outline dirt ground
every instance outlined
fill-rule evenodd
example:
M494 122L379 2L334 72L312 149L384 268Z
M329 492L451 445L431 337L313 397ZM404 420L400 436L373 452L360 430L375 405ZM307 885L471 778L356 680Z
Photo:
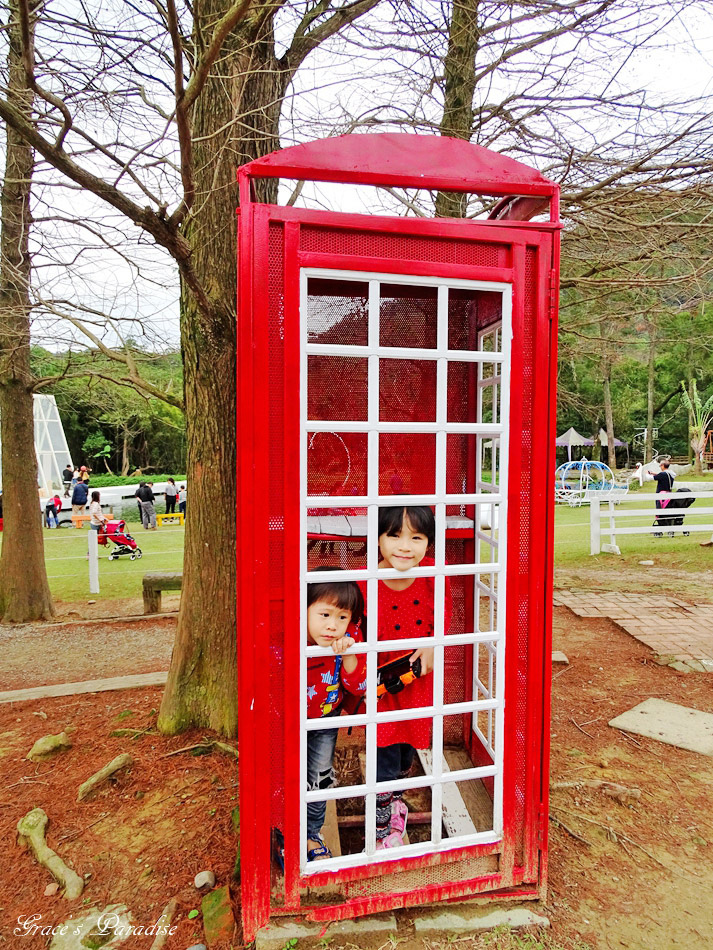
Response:
M0 649L2 656L0 667L0 691L67 683L168 670L176 630L176 614L158 617L134 617L130 619L65 621L52 624L25 624L12 627L0 626Z
M179 895L178 932L165 943L166 950L181 950L203 939L199 916L191 921L187 914L201 905L191 880L200 869L214 870L218 884L231 884L237 844L230 816L237 802L236 760L218 753L165 755L202 739L197 731L168 740L149 732L135 739L108 735L117 728L151 730L162 690L144 689L0 705L0 832L4 856L0 872L0 944L33 949L48 946L45 937L13 937L18 915L40 914L44 922L57 923L89 906L125 902L140 925L154 922L170 898ZM713 759L612 730L608 720L646 698L653 696L713 712L713 674L682 673L654 664L651 652L609 621L577 618L566 608L555 609L554 648L566 652L571 665L554 667L553 692L549 891L547 905L538 909L552 921L547 946L663 950L678 947L707 950L713 943ZM83 900L72 904L59 896L43 896L51 877L14 843L16 822L34 806L43 806L50 818L48 841L80 874L89 875ZM119 753L130 752L135 763L82 804L75 803L78 784ZM74 746L49 762L35 766L24 758L37 737L69 730ZM398 932L384 947L402 944L405 950L465 941L417 941L412 937L413 911L400 913ZM46 674L68 647L55 641L57 631L75 629L74 658L79 660L90 625L75 624L52 632L53 655L46 660ZM640 797L619 802L598 789L572 783L603 779L640 791ZM133 655L121 642L128 624L107 626L104 657ZM148 950L153 938L133 937L127 947ZM108 671L105 675L145 671L143 667ZM579 572L576 586L596 586ZM607 579L597 572L597 586L607 588ZM150 627L143 630L144 643L153 637ZM656 591L668 589L659 574ZM334 938L329 947L350 945ZM71 679L90 678L83 671Z
M237 804L237 767L235 757L214 751L201 756L189 751L172 756L167 753L201 742L204 733L192 732L168 739L147 733L135 738L109 736L115 729L151 730L160 701L161 688L111 692L0 705L0 759L3 768L0 789L0 839L3 843L3 859L0 874L0 945L38 950L49 945L49 939L40 935L19 937L13 933L19 916L40 915L41 924L57 925L89 907L120 903L129 906L135 926L154 924L171 897L178 896L177 932L166 943L166 950L181 950L203 939L200 918L188 919L189 911L200 908L200 896L193 886L193 878L200 870L213 870L218 884L231 884L238 843L230 814ZM48 872L16 845L16 824L21 817L38 805L49 815L48 844L82 876L88 877L82 900L71 902L58 895L44 896L45 888L52 880ZM78 786L103 765L125 751L134 758L131 768L120 772L81 804L76 803ZM24 759L36 739L68 730L73 748L40 765ZM155 938L135 935L127 944L127 950L147 950Z

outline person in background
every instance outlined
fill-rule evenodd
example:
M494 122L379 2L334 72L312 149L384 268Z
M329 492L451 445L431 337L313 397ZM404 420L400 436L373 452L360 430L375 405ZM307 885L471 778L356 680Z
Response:
M62 477L64 489L64 497L69 498L70 487L71 489L74 476L73 470L69 461L65 467L65 469L62 474Z
M103 515L100 502L100 492L95 490L91 494L91 502L89 506L90 524L90 528L98 532L107 522L107 518Z
M85 466L80 466L80 478L84 483L88 485L90 478L90 470Z
M156 514L154 504L154 494L152 488L152 483L141 482L136 494L140 507L143 527L147 530L156 530L157 525L156 520Z
M181 485L178 495L178 502L179 512L183 514L185 518L186 512L186 506L187 494L185 485Z
M166 514L170 514L175 513L175 508L178 494L178 490L176 487L174 478L168 478L166 485L165 493L166 509L165 507Z
M71 497L72 511L73 515L79 515L83 513L87 503L88 495L88 488L85 482L79 480L75 485Z
M673 486L675 474L669 470L671 464L667 459L659 460L660 472L653 474L649 472L644 472L644 481L656 481L657 485L656 491L657 499L655 503L657 512L666 508L670 501L670 496L673 491ZM667 524L668 520L665 516L661 516L657 513L654 527L659 529ZM653 537L663 537L663 532L658 530L653 533ZM674 533L669 531L669 536L673 537Z
M62 506L61 498L57 495L49 498L45 506L45 523L47 528L59 528L58 514L61 510Z

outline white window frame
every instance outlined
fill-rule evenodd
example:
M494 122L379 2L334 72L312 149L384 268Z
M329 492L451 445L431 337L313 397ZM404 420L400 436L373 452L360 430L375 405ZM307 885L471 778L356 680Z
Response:
M305 875L364 866L498 841L502 839L505 615L509 393L512 328L512 286L508 283L321 268L302 268L300 274L300 545L301 636L300 691L301 872ZM328 720L307 718L307 661L312 656L333 656L332 652L306 643L307 554L308 508L367 508L367 569L341 571L338 580L366 580L368 607L367 640L350 651L367 657L366 712ZM397 570L378 570L377 554L378 508L393 502L394 495L379 495L379 436L381 432L436 433L436 482L433 494L398 495L398 504L434 506L436 525L435 566L412 569L411 577L434 577L434 637L378 641L378 580L403 577ZM378 784L378 792L430 786L432 790L432 818L431 841L375 852L377 724L415 718L433 719L433 774ZM312 355L361 357L368 360L368 419L361 421L310 421L308 417L308 357ZM308 339L308 281L313 278L367 282L369 290L367 346L310 343ZM308 439L318 431L367 433L368 457L367 494L362 496L308 496ZM379 360L391 358L437 361L436 419L430 422L391 422L379 420ZM366 726L367 765L364 784L307 792L307 730ZM380 346L380 287L381 283L437 288L437 340L434 349ZM365 797L365 852L307 863L307 802L353 797ZM377 713L376 670L380 653L434 647L433 706ZM493 829L462 836L442 839L442 784L484 778L494 779ZM501 293L502 321L480 333L478 351L448 350L448 288ZM481 416L483 387L493 384L499 388L498 420L490 423L453 423L447 421L447 373L449 361L478 363L477 412ZM493 759L493 764L453 772L444 770L442 716L471 713L478 737ZM444 651L446 646L485 644L490 656L488 681L484 684L477 676L478 647L474 647L473 699L463 703L444 704ZM478 439L475 493L447 494L446 490L446 435L453 433L474 434ZM446 506L475 506L476 558L475 564L445 564ZM445 576L474 576L475 590L472 633L444 635ZM486 437L499 442L499 480L482 483L482 443ZM491 599L490 618L497 603L495 628L480 632L480 593ZM480 347L488 333L501 343L501 353L485 352ZM489 537L481 532L479 514L486 507L490 509L491 527ZM335 581L334 572L310 572L308 582ZM488 710L488 735L477 729L477 711ZM479 563L481 542L488 542L491 561ZM493 376L485 378L482 364L493 363Z

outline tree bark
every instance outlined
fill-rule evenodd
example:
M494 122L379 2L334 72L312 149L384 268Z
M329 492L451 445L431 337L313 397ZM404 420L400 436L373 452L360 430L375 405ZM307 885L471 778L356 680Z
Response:
M6 161L1 203L0 268L0 436L2 455L4 533L0 561L0 622L19 622L53 618L54 610L45 568L42 525L37 491L38 473L34 439L33 399L33 379L30 367L30 297L29 292L31 265L28 244L31 219L30 196L34 159L32 149L10 128L6 128ZM17 5L10 3L8 70L10 96L29 115L33 98L28 86L22 60L22 50Z
M121 474L124 477L128 476L130 468L129 451L129 430L125 427L122 434L122 451Z
M650 324L649 338L648 359L647 412L647 425L644 458L645 463L651 461L653 454L653 435L654 413L655 381L655 333L653 328Z
M236 373L236 209L238 198L235 171L238 165L279 148L278 125L284 83L275 60L271 19L260 23L250 18L229 36L191 115L196 193L195 211L187 220L182 233L191 246L190 268L208 294L208 306L196 298L186 274L182 273L181 318L185 389L188 488L182 599L169 674L157 725L163 733L177 733L191 725L206 726L227 737L237 734L237 679L235 591L236 495L235 411ZM223 12L224 0L212 0L200 12L206 23ZM276 200L278 181L270 180L259 195L262 201ZM235 114L245 117L241 123L235 123Z
M689 443L695 475L702 477L703 473L700 449L697 444L699 438L693 413L689 412ZM692 403L695 403L696 395L696 391L694 387L693 376L689 381L689 397Z
M613 413L611 391L611 363L607 361L604 367L603 390L603 397L605 413L606 427L608 446L608 463L609 467L612 471L616 471L616 458L614 440L614 436Z
M444 92L444 108L439 130L441 135L457 137L469 141L472 135L473 121L473 100L475 89L475 59L479 45L478 12L480 0L454 0L449 32L448 46L444 62L445 85ZM441 191L436 196L435 212L438 217L465 217L469 196L464 193Z

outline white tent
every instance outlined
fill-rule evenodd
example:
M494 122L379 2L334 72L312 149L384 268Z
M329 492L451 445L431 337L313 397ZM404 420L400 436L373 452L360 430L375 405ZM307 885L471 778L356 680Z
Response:
M600 442L601 446L605 448L608 447L608 438L606 430L600 427L598 438L599 443ZM628 446L628 443L620 441L614 436L613 441L615 448L620 447L624 447Z
M571 461L571 451L573 446L594 446L593 440L588 439L581 435L572 427L556 438L556 445L560 447L567 447L568 455L568 461Z
M55 398L48 395L42 394L33 396L35 449L38 463L38 475L40 494L44 496L62 488L62 472L66 464L72 462ZM1 446L0 446L0 490L2 487Z

